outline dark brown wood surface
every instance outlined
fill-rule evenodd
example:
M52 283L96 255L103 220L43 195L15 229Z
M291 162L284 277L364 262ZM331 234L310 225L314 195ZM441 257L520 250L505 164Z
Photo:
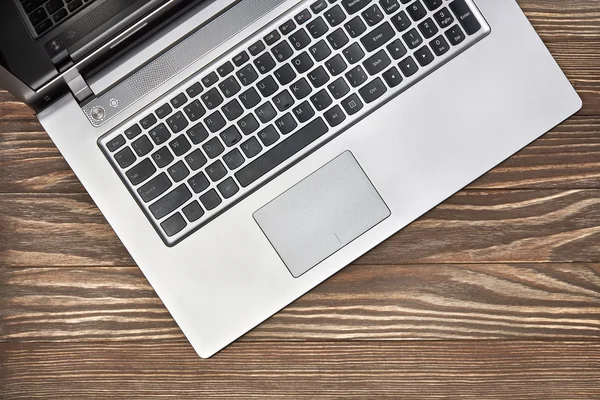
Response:
M158 298L28 108L0 89L0 399L64 398L208 398L378 399L415 398L600 399L600 2L596 0L518 0L584 101L582 111L285 309L210 360L199 360Z

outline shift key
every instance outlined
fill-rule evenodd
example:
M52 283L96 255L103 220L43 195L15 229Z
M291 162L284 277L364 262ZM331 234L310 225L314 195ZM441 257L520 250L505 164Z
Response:
M152 213L157 220L161 220L160 219L176 210L192 197L190 192L185 185L181 185L174 190L154 203L149 208Z

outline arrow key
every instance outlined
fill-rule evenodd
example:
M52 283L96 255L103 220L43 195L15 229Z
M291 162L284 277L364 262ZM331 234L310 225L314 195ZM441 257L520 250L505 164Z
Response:
M388 86L392 88L398 86L403 80L402 76L396 67L392 67L385 72L382 75Z
M406 55L407 51L407 50L400 39L396 39L387 46L387 49L393 59L397 60L401 58Z
M427 46L423 46L423 47L416 51L415 53L415 57L421 66L426 66L430 64L434 59L434 57L432 53Z

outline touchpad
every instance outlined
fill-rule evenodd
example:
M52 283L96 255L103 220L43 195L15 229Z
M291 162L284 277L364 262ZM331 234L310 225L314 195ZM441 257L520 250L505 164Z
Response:
M254 213L254 218L269 240L293 276L297 278L382 221L390 215L390 211L350 151L346 151L336 158Z

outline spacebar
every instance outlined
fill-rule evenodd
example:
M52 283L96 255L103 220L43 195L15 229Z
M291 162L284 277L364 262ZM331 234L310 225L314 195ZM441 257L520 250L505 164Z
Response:
M258 179L266 174L326 133L330 130L321 117L318 118L299 130L236 173L235 176L239 182L243 187L247 187Z

